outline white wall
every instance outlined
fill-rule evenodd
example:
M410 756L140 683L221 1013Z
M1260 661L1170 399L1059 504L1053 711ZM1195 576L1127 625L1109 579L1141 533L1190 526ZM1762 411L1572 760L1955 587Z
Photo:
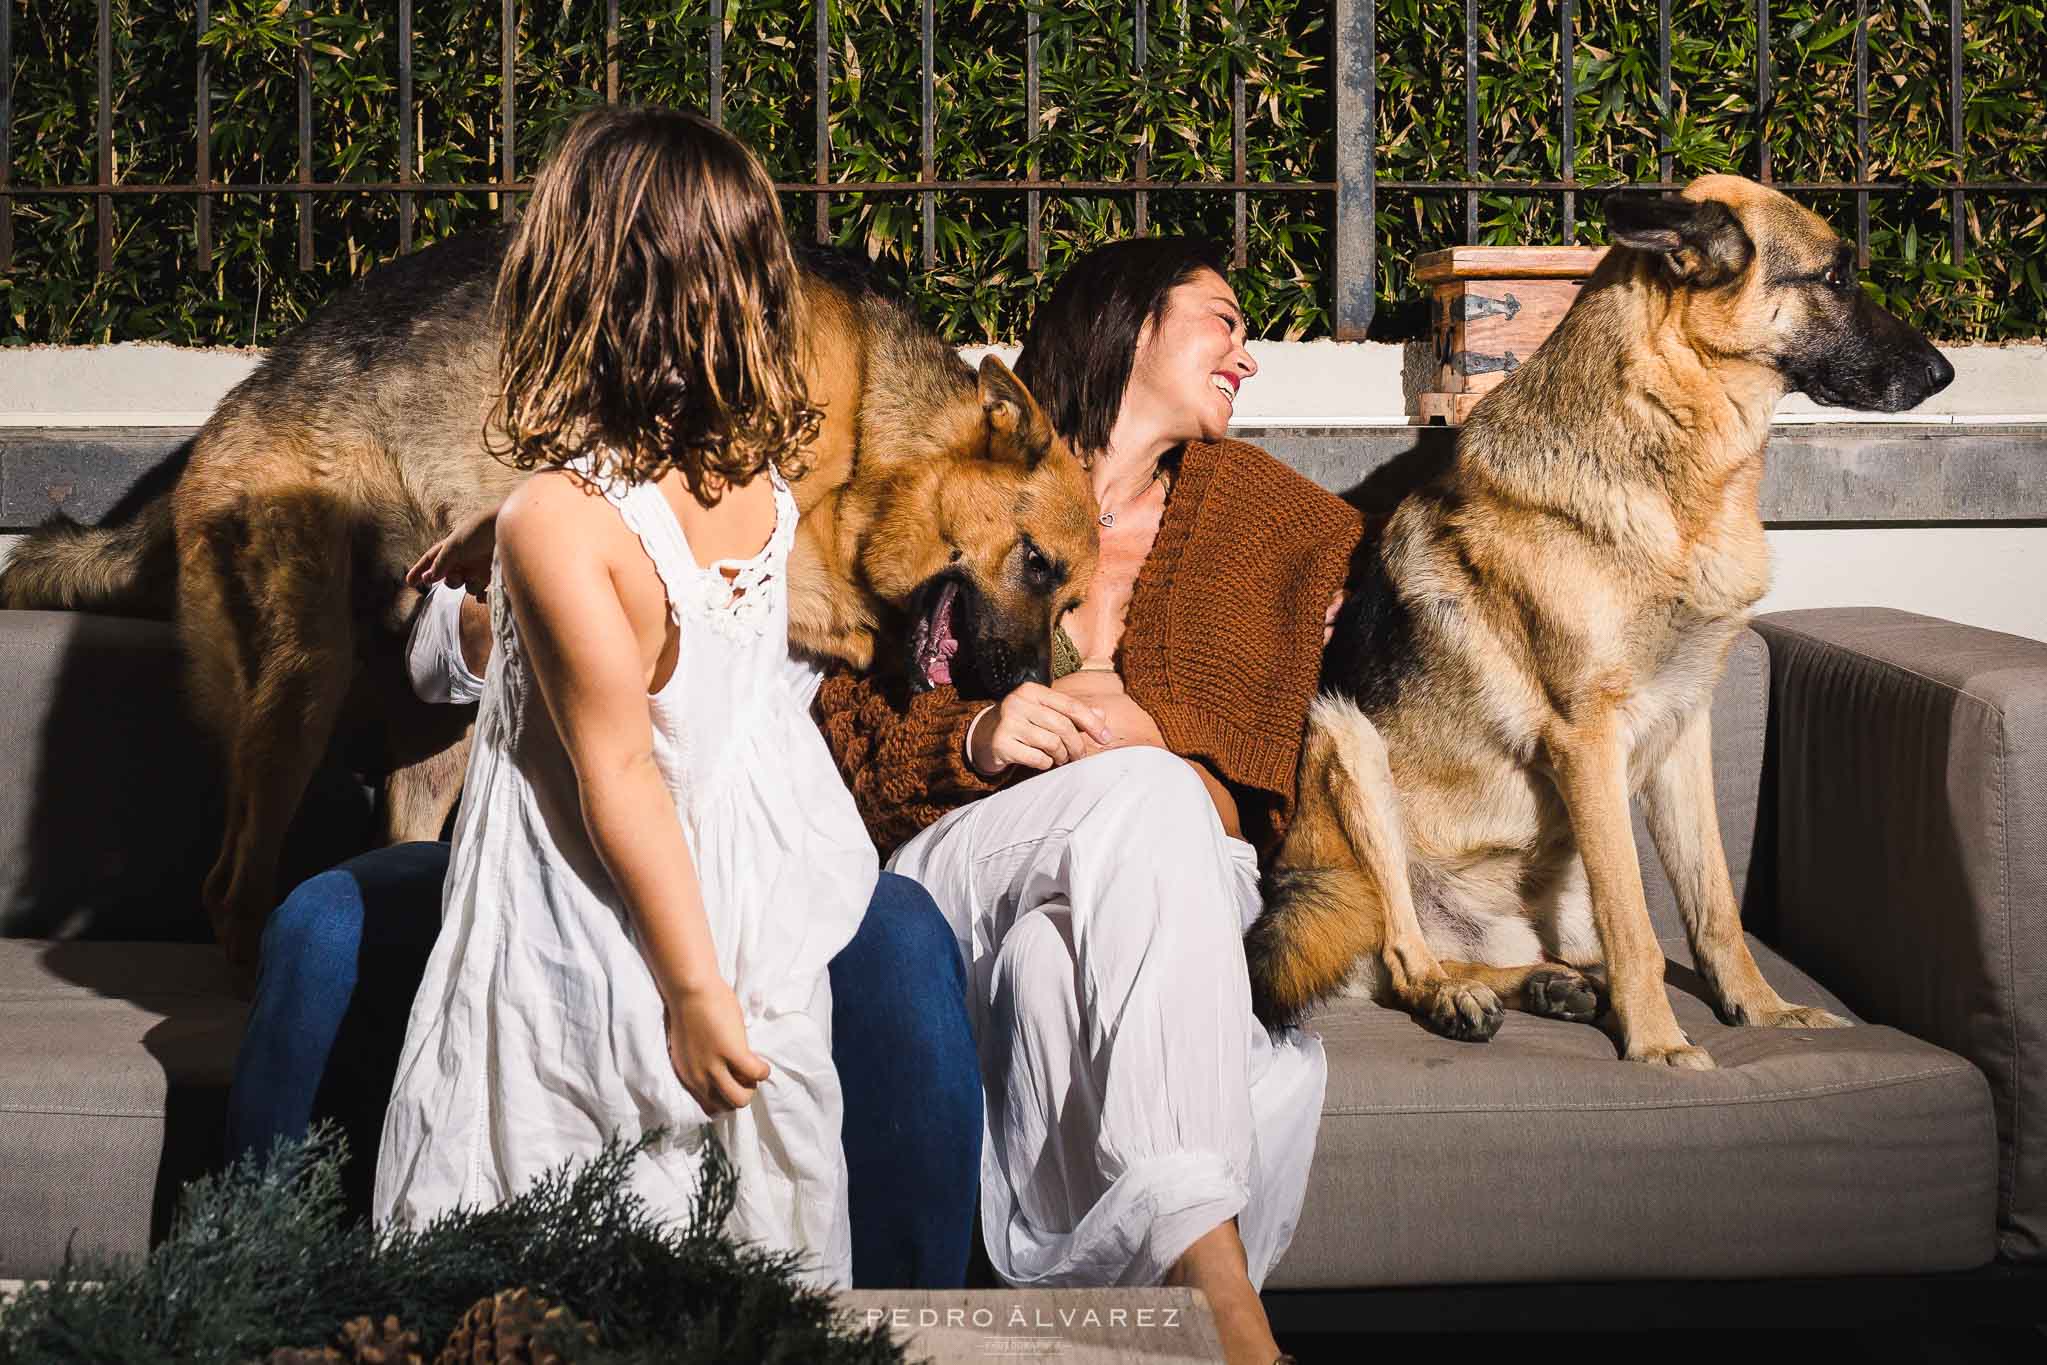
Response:
M1774 584L1757 610L1771 611L1824 606L1884 605L2047 641L2047 528L2015 527L1769 530Z
M1763 609L1858 604L1890 605L2047 640L2047 527L1944 528L1918 529L1844 529L1771 531L1776 583ZM260 352L131 344L96 348L0 349L0 426L197 426L225 392L256 366ZM1423 366L1423 357L1396 345L1323 342L1253 344L1262 373L1243 389L1236 418L1243 425L1347 426L1404 422L1406 395ZM1879 419L1960 423L2019 422L2047 424L2047 346L1950 348L1958 381L1916 413ZM1821 409L1795 396L1780 408L1779 422L1869 420L1863 415ZM984 347L962 352L974 362Z
M232 348L185 348L151 343L108 346L0 348L0 426L199 425L227 390L259 364L261 351ZM1428 369L1425 349L1391 343L1253 342L1251 349L1261 371L1241 392L1235 419L1243 425L1340 426L1401 424L1411 408L1406 396ZM1958 372L1955 383L1911 414L1861 414L1820 407L1797 395L1780 404L1778 421L1989 422L2047 422L2047 345L1947 348ZM1015 348L970 347L961 352L972 364L990 349L1013 361Z
M221 397L260 363L262 351L236 348L189 348L149 342L93 347L38 346L0 349L0 426L197 426L204 422Z

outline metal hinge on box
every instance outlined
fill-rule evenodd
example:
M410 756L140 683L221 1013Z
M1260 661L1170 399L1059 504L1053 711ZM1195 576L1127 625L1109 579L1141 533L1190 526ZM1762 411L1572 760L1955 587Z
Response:
M1604 256L1605 247L1478 247L1466 246L1430 253L1416 261L1416 278L1434 294L1432 350L1437 362L1433 385L1418 395L1416 421L1461 424L1484 395L1506 379L1536 350L1568 310L1583 283Z

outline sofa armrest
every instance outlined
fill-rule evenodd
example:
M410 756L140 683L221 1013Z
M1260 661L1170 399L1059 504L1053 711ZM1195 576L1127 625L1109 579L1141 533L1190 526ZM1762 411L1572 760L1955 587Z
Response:
M1774 936L1780 949L1866 1019L1900 1028L1969 1058L1991 1081L1999 1134L2000 1251L2009 1259L2047 1258L2047 644L1889 609L1851 608L1782 612L1756 620L1771 661L1771 763L1775 816Z
M182 658L176 633L168 623L65 612L0 610L0 938L212 939L197 894L219 845L220 769L217 746L200 732L181 693ZM373 833L367 796L345 776L330 769L321 773L304 800L284 855L285 886L367 846Z

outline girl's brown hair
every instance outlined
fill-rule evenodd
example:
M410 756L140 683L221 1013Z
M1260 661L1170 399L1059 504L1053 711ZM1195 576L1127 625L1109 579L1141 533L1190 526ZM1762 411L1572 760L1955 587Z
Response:
M788 478L801 477L800 451L817 433L821 415L806 395L799 358L804 309L799 279L770 178L746 146L697 114L654 108L605 107L580 116L542 170L499 272L495 303L501 338L501 390L492 418L508 446L493 441L495 455L522 469L553 467L589 455L596 478L645 482L677 468L698 500L712 504L726 485L743 485L774 462Z

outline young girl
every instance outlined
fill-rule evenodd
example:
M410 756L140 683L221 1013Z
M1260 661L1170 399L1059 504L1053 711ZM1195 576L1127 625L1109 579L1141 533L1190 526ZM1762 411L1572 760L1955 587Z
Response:
M734 1234L803 1254L822 1285L850 1280L840 1090L829 1052L828 962L853 935L876 882L876 855L802 700L787 648L786 566L798 512L781 474L817 429L796 362L800 289L769 179L748 149L702 118L668 111L605 109L583 116L543 172L502 267L496 304L503 331L501 423L515 466L540 470L508 499L498 519L490 659L443 902L443 925L414 1004L382 1139L375 1216L418 1223L450 1207L500 1202L566 1158L592 1155L608 1137L669 1130L636 1167L634 1186L655 1208L688 1214L708 1137L718 1141L740 1175Z

